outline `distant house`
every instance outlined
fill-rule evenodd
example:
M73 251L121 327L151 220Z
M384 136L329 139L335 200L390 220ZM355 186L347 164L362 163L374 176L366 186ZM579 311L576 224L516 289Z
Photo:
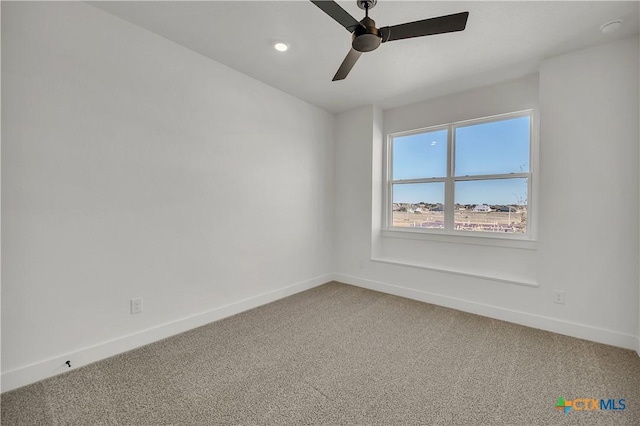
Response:
M511 210L516 210L509 206L494 206L494 211L499 212L508 212Z
M473 212L490 212L491 210L491 209L488 205L480 204L478 205L477 205L473 208Z

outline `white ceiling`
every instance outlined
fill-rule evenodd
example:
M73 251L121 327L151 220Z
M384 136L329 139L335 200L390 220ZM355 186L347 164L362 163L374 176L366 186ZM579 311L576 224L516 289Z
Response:
M380 27L465 11L470 12L466 30L462 32L388 42L375 51L363 54L345 81L330 81L350 47L351 35L308 0L293 1L233 1L187 2L123 1L90 3L95 6L317 106L334 113L373 103L389 108L525 75L537 71L541 59L589 46L639 34L639 1L520 1L415 1L381 0L369 14ZM624 26L614 34L604 35L599 30L601 25L615 19L624 19ZM359 21L364 15L353 0L337 2ZM284 40L292 46L287 53L278 53L271 45L277 40Z

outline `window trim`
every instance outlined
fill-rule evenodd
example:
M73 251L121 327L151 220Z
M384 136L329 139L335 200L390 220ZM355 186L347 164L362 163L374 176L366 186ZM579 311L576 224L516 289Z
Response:
M531 249L536 248L537 224L537 197L535 181L537 174L537 154L538 150L537 125L537 112L535 108L521 110L454 122L387 134L383 151L383 194L382 235L386 237L406 238L500 246ZM454 136L456 128L493 122L527 116L530 118L529 139L529 173L492 174L488 175L454 176L455 171ZM512 234L487 232L474 232L455 230L455 181L489 180L493 179L527 178L527 232L522 234ZM393 180L392 150L393 138L441 130L447 129L447 176L441 177ZM444 208L445 229L415 228L393 227L393 219L392 186L399 181L406 183L419 183L444 182L445 187Z

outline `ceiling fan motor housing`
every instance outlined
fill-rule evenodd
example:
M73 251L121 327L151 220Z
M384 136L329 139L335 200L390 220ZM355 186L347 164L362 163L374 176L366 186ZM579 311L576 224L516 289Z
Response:
M359 52L367 52L375 50L380 46L382 38L380 31L376 28L374 20L368 17L364 17L360 22L362 25L356 28L352 35L352 47Z

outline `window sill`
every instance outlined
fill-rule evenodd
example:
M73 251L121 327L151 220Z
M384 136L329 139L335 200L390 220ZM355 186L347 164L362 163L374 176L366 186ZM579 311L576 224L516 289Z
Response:
M381 263L399 266L416 268L444 273L499 282L518 285L527 287L538 288L539 286L538 282L529 278L511 277L474 272L443 267L426 265L386 258L371 258L371 261Z
M503 235L472 235L457 233L450 233L409 229L392 228L392 229L382 229L382 237L391 238L400 238L421 240L428 241L436 241L448 243L474 245L489 246L530 250L537 250L537 241L523 238Z

